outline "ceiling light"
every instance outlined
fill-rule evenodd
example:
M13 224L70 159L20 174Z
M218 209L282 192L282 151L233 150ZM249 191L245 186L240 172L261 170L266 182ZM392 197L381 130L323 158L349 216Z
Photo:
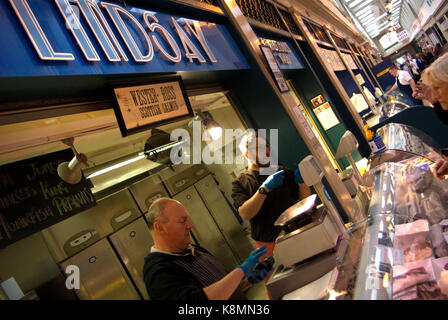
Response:
M197 111L196 115L195 116L188 124L189 127L193 127L193 121L201 121L201 122L204 127L205 134L207 134L212 140L216 140L220 138L222 134L222 128L214 119L210 113L211 112L205 111Z
M202 122L206 131L210 136L212 140L216 140L220 138L222 134L222 128L214 119L210 113L210 112L206 111L204 112L199 112L200 117L203 119Z

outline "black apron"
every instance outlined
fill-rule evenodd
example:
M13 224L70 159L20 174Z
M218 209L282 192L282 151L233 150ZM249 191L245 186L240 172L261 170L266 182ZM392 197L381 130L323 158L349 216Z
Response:
M172 262L183 268L193 275L204 287L208 286L220 280L227 275L227 273L221 263L218 262L214 257L209 254L193 249L188 257L188 262L185 258L174 259ZM229 300L247 300L247 298L240 288L238 287L235 291L230 297Z
M415 99L412 95L413 91L411 85L402 85L399 80L397 74L396 79L396 83L400 91L405 97L409 102L411 106L418 105L423 105L423 104L422 100Z

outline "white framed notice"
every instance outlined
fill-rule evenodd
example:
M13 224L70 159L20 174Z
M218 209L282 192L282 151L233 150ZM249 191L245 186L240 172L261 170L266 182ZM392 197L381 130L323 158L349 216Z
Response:
M365 84L365 81L361 73L360 73L355 76L357 81L359 85L361 85Z
M340 123L337 117L333 111L329 103L327 102L313 109L313 111L321 124L324 130L327 130L339 124Z

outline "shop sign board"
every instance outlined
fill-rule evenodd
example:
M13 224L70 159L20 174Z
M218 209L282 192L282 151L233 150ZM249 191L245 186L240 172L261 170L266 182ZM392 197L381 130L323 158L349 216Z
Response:
M280 91L281 92L288 92L289 88L284 77L282 72L280 69L276 59L275 58L270 47L265 45L260 45L261 50L266 60L268 65Z
M321 56L327 63L333 71L341 71L346 70L346 69L343 63L339 57L339 56L335 50L331 50L322 48L319 48L320 54Z
M6 246L85 210L97 204L84 176L78 184L69 184L65 182L58 176L57 168L60 163L71 160L74 155L70 148L60 151L1 166L0 171L0 247Z
M342 53L342 55L349 67L353 70L358 69L358 67L354 61L353 57L350 54Z
M135 133L143 131L147 129L194 116L192 109L186 94L180 77L171 77L160 80L153 80L150 82L127 84L112 84L114 95L116 99L114 109L120 128L123 137Z
M295 52L290 43L283 41L268 39L263 37L259 37L259 43L266 46L270 47L273 54L276 59L280 69L304 69L305 67L303 63L299 57Z
M406 31L408 30L404 30L402 31L398 33L397 32L397 37L400 42L407 41L405 40L409 39L409 33Z
M91 0L5 0L0 3L0 43L9 45L0 45L0 73L1 77L121 74L150 73L163 73L181 71L204 71L246 69L250 67L227 29L224 25L185 18L157 12L107 1Z

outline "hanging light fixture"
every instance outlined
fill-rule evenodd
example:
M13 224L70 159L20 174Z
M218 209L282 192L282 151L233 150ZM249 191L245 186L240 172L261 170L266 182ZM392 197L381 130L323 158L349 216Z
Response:
M188 124L189 127L193 127L193 122L196 121L201 121L204 128L205 133L209 135L209 136L212 140L216 140L220 138L222 135L222 128L219 124L213 117L210 112L206 111L197 111L195 116Z
M222 128L214 119L210 113L210 112L206 111L202 113L203 123L205 129L212 139L213 140L215 140L219 139L222 135Z
M80 182L82 178L82 174L81 169L87 162L87 157L83 154L78 153L73 144L75 139L72 137L67 139L62 140L63 143L70 146L75 155L73 159L69 162L63 162L58 165L57 171L60 178L67 183L72 184L76 184Z

